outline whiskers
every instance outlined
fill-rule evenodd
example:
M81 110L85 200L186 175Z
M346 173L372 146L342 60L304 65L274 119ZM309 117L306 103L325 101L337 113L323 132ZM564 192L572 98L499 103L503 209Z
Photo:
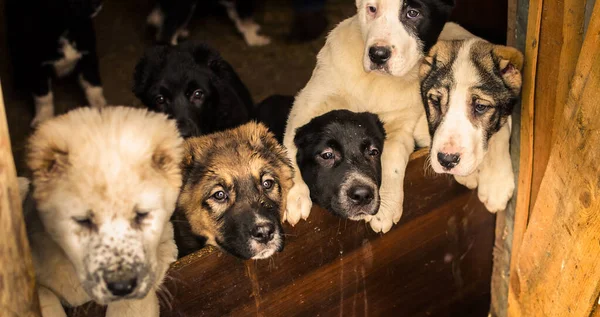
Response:
M425 177L425 178L429 179L434 178L437 174L433 169L432 165L431 164L431 157L429 154L425 156L425 157L423 169L423 173Z

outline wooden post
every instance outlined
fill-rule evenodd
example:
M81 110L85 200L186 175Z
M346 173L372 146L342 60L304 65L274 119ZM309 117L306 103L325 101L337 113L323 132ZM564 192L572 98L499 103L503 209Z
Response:
M541 183L537 201L532 211L519 252L513 259L509 299L509 316L598 316L598 298L600 294L600 182L600 110L598 103L600 93L600 4L595 4L588 31L582 47L566 104L559 123L555 126L556 136L549 158L547 170Z
M22 212L22 208L16 176L16 171L13 158L1 87L0 84L0 317L40 316L38 298L35 285L35 275Z

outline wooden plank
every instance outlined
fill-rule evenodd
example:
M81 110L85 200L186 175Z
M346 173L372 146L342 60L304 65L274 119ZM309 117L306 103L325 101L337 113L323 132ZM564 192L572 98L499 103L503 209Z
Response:
M529 210L533 209L550 154L556 127L562 114L562 107L566 103L571 80L575 69L583 38L583 30L585 10L585 1L577 0L556 0L544 2L541 19L542 23L539 41L539 57L536 75L535 89L536 93L534 102L538 110L534 112L534 126L533 163L531 194Z
M13 158L1 87L0 83L0 316L14 317L27 316L40 316L39 303L35 286L35 275L32 260L22 213L22 208L16 176L16 171Z
M508 0L507 19L507 38L506 45L516 47L517 25L518 0Z
M484 316L488 311L494 223L494 216L485 210L474 192L459 185L450 177L425 175L425 152L420 152L410 161L405 181L405 212L400 223L384 235L374 233L365 223L342 220L315 206L310 217L293 228L286 226L287 241L284 251L269 261L242 261L209 248L175 262L170 272L166 288L174 299L164 306L161 316L426 316Z
M529 9L524 59L523 81L522 94L521 109L519 174L518 175L516 205L514 219L513 238L510 268L511 275L509 284L508 305L508 315L513 316L512 308L516 306L514 296L513 284L514 259L519 253L522 240L528 222L529 214L529 206L531 190L531 184L533 157L533 127L536 71L537 73L538 52L539 34L540 34L543 0L531 0L529 4Z
M569 96L557 134L548 165L548 169L540 187L540 192L516 262L516 269L511 272L511 288L514 292L514 300L509 308L516 313L510 316L596 316L600 291L600 213L600 138L600 108L597 103L600 98L600 61L597 57L600 53L600 5L595 5L589 28L581 52Z

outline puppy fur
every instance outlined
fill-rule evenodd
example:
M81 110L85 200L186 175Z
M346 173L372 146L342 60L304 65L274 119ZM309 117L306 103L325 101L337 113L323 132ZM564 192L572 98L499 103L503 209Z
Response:
M92 18L99 12L102 6L102 0L62 0L48 1L36 0L30 1L6 0L6 13L7 31L9 47L12 58L13 71L17 83L33 95L35 107L35 115L31 124L34 126L41 122L54 116L54 98L51 85L52 80L75 73L89 105L95 108L101 108L107 104L102 90L96 47L96 41Z
M458 38L471 36L469 32L454 23L443 24L448 18L452 1L356 0L358 14L342 22L329 34L325 45L317 56L317 64L307 85L297 96L288 120L284 140L290 158L296 158L297 149L294 143L296 129L306 124L313 118L335 109L345 109L357 112L371 112L378 115L383 123L387 135L381 159L382 165L381 204L376 216L364 218L375 232L386 232L401 218L403 207L403 188L404 172L415 143L420 146L429 144L430 139L419 91L418 68L426 49L438 36L441 30L441 37ZM294 226L301 218L307 219L311 209L310 190L303 180L295 164L294 186L287 197L286 220ZM390 55L371 54L371 47L385 46ZM409 14L409 10L418 10L418 15L408 23L402 16ZM370 63L378 64L375 68L370 67ZM375 14L371 11L374 4Z
M288 191L292 184L292 168L284 149L264 125L252 122L237 128L201 137L190 138L186 142L186 150L183 165L184 184L178 202L178 206L174 219L177 245L180 249L180 256L188 254L200 248L206 243L220 248L238 257L245 259L261 259L270 257L274 252L283 250L284 238L281 221Z
M294 142L298 150L296 158L303 179L310 189L311 199L322 207L337 215L354 220L361 220L370 215L374 215L378 211L380 203L379 190L381 183L381 155L385 138L385 131L382 123L377 116L371 113L356 113L346 110L335 110L315 118L297 130Z
M107 316L159 316L159 304L156 294L169 266L178 257L170 218L175 208L181 184L180 164L183 152L182 141L173 122L164 115L127 107L108 107L101 111L89 108L80 108L41 124L29 141L27 163L33 173L31 197L25 202L26 223L32 250L43 316L64 316L63 303L70 306L78 306L92 300L99 304L108 305Z
M522 53L513 48L492 44L477 37L469 40L441 41L435 45L423 62L420 70L421 94L432 139L430 154L430 162L435 172L454 174L458 181L471 188L479 186L478 195L489 211L495 212L504 209L514 190L514 177L510 158L509 145L511 113L520 96L522 81L520 71L523 59Z
M167 114L171 118L175 119L180 133L185 137L196 136L232 128L249 121L254 111L252 99L249 92L229 63L222 59L218 52L206 45L200 44L186 43L176 47L164 46L154 46L147 51L138 63L135 69L133 92L149 109Z

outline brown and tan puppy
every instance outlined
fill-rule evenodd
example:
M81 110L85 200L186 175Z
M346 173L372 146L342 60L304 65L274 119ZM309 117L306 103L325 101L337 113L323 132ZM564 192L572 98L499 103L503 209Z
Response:
M99 304L108 305L107 316L159 316L159 306L156 294L170 264L176 259L177 251L173 237L173 229L169 220L175 208L181 184L180 164L182 156L182 142L174 121L167 119L166 115L125 107L109 107L102 110L81 108L42 123L29 141L27 163L33 173L32 189L24 204L28 236L31 246L43 316L65 316L63 304L75 307L92 300Z
M175 235L181 257L201 248L206 244L216 246L238 257L246 259L264 259L283 249L284 237L281 222L285 208L287 194L292 185L292 167L284 149L264 125L252 122L233 129L186 140L186 149L182 166L184 182L174 217Z

